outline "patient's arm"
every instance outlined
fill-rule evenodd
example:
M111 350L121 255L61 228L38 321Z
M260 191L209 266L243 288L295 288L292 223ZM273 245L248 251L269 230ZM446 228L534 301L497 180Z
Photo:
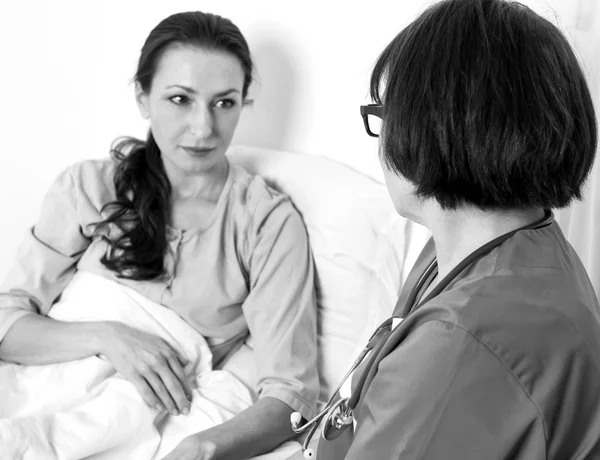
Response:
M185 364L173 348L160 338L153 335L116 322L99 321L93 322L62 322L37 314L29 314L16 320L0 344L0 359L21 364L30 365L50 364L74 360L100 354L105 356L122 376L133 383L149 407L164 408L174 415L178 415L189 410L192 393L183 370Z
M101 322L82 322L74 323L58 321L38 314L29 314L18 319L9 329L0 344L0 359L9 362L27 365L39 365L63 362L89 357L100 353L102 333L105 327Z
M214 443L216 449L213 460L236 460L249 458L268 451L290 438L294 435L290 422L290 416L293 411L288 405L275 398L265 396L256 403L226 422L191 436L196 442L189 442L189 439L181 443L165 460L188 458L185 454L192 454L195 448L205 442Z
M78 205L79 193L69 169L58 176L45 196L36 226L25 234L17 252L17 258L0 285L0 359L25 364L43 364L67 361L92 355L97 352L96 329L88 324L71 325L58 323L45 317L74 275L78 262L90 243L79 222ZM11 335L4 341L5 334Z

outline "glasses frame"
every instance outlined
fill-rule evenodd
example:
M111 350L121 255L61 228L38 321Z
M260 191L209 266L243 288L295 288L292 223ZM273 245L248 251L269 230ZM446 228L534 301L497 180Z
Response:
M380 134L376 134L370 129L368 121L368 115L374 115L382 119L383 119L383 106L379 104L370 104L366 105L360 105L360 113L363 119L364 124L367 134L372 137L378 138Z

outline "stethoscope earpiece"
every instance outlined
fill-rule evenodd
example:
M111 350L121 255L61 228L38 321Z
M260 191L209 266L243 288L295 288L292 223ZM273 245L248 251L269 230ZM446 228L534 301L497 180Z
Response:
M300 423L302 418L300 413L298 412L293 412L290 416L290 421L293 429L295 430Z
M303 453L304 458L307 459L311 459L315 457L315 453L313 449L311 448L307 448Z

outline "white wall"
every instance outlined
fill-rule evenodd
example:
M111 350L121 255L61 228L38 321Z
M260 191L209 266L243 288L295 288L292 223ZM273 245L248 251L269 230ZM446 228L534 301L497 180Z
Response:
M376 155L376 140L364 134L358 107L367 100L369 73L378 54L389 41L428 4L429 0L372 0L365 2L314 0L295 2L276 0L232 0L178 1L106 0L99 2L68 0L31 0L24 2L0 2L0 9L0 130L2 151L0 155L0 280L8 270L25 229L34 223L43 194L56 174L76 160L106 156L111 142L118 135L145 136L146 125L139 117L135 106L131 81L140 49L150 29L160 20L171 13L199 8L228 17L238 25L248 40L255 59L260 84L253 91L256 97L255 105L244 113L236 138L241 143L328 156L378 177L380 173ZM575 2L560 0L530 0L525 2L546 13L555 7L563 22L569 22Z

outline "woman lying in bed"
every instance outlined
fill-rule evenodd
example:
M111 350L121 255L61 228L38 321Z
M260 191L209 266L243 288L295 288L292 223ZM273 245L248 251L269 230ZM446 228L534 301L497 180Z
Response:
M67 169L56 179L44 201L40 218L20 248L18 259L0 289L0 360L31 366L61 363L102 355L122 377L129 381L158 418L188 415L195 392L185 374L186 359L163 338L119 321L57 321L47 315L71 281L81 273L92 274L131 290L149 302L169 308L208 341L216 369L222 366L251 333L255 344L258 401L224 423L185 438L167 458L203 458L204 449L213 451L211 458L246 458L269 450L293 435L289 422L290 413L297 410L306 418L312 418L318 391L316 356L316 307L312 259L303 222L288 199L271 189L261 180L228 163L225 154L234 133L252 78L252 64L248 46L237 27L225 18L193 11L170 16L157 25L143 45L135 79L137 102L142 116L151 122L146 142L126 138L113 146L112 159L81 162ZM90 303L106 294L100 286L89 294Z

